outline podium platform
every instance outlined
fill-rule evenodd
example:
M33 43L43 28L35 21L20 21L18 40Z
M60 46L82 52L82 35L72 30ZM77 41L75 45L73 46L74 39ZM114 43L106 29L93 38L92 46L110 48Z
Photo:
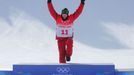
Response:
M0 71L0 75L134 75L134 70L121 70L123 71L119 70L116 70L114 65L101 65L85 64L53 64L49 65L51 64L47 65L24 65L20 64L22 65L13 65L13 71Z
M83 64L65 64L61 65L14 65L13 68L14 72L18 73L18 75L114 75L115 71L115 66L113 65L91 65L85 64L87 65Z

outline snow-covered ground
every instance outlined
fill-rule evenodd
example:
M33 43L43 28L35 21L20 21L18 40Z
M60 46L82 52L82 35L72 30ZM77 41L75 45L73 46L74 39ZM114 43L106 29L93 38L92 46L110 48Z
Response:
M10 70L12 69L12 65L15 64L47 64L58 63L58 53L57 44L55 38L55 31L46 26L46 25L33 17L24 12L16 11L16 13L10 15L11 26L7 21L2 18L0 18L0 69L3 70L3 69ZM115 64L117 70L118 69L129 69L134 68L134 50L132 49L120 49L114 50L116 49L110 50L105 50L91 47L88 45L83 44L74 40L74 49L71 63L77 63L96 64ZM112 29L114 29L115 28L109 27L105 27L109 30L110 29L113 30L113 36L116 31ZM117 33L116 37L117 36L122 37L123 33L122 34L120 32L120 35ZM126 39L125 41L129 41L131 39ZM134 47L132 45L126 44L129 45L130 47ZM118 31L122 32L122 30L122 29L118 30ZM125 29L123 29L124 32L125 32ZM130 32L127 29L128 33ZM132 41L134 39L132 38L131 38Z

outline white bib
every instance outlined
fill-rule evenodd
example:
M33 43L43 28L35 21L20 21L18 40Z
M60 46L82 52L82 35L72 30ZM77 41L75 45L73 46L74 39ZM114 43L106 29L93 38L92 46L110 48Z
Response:
M56 31L57 38L58 37L72 37L73 35L73 26L67 26L69 27L63 26L57 26Z

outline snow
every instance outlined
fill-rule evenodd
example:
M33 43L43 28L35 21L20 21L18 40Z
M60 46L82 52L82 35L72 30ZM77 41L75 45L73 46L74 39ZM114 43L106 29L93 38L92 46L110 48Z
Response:
M129 48L134 49L134 26L132 25L125 24L121 23L103 23L103 24L106 28L107 29L107 33L111 34L113 36L119 40L120 42L121 43Z
M43 23L37 19L31 16L24 12L20 11L17 11L10 15L10 20L12 24L11 26L5 19L0 18L0 70L12 70L12 65L15 64L47 64L58 63L58 53L57 44L55 38L55 31L48 27ZM121 49L113 50L115 49L106 50L95 48L89 46L74 40L74 49L71 63L75 63L92 64L115 64L117 70L118 69L129 69L134 68L134 59L133 61L134 55L134 50L132 49ZM130 39L125 39L128 40Z

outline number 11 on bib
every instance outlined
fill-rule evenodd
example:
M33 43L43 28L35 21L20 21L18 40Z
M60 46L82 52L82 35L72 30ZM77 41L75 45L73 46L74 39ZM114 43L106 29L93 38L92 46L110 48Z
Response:
M72 37L73 35L73 28L72 27L66 28L57 27L56 30L56 35L59 37Z

